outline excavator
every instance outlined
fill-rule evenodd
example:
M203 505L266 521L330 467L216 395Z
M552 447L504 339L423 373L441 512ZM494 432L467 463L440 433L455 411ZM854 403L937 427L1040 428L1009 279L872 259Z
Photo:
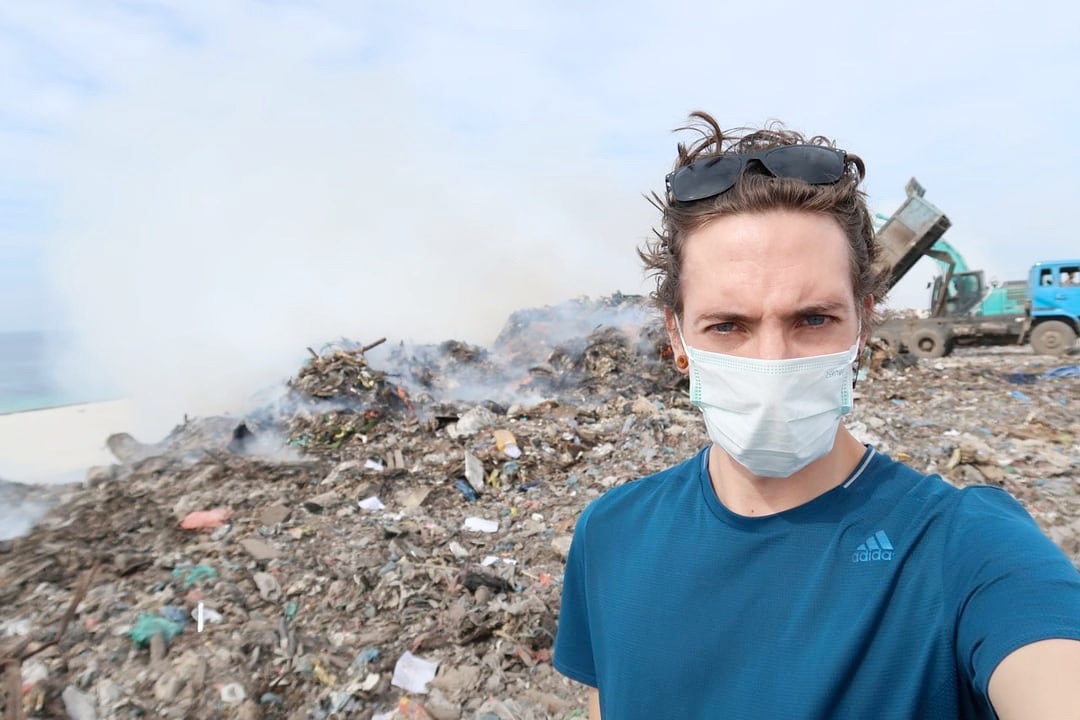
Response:
M876 337L894 352L907 352L922 357L943 357L959 346L1030 345L1037 354L1061 355L1074 348L1080 329L1080 260L1039 262L1030 268L1028 280L986 284L984 271L970 269L959 251L942 237L952 223L942 211L925 199L925 190L913 177L906 186L906 199L895 213L887 218L878 217L877 238L881 254L881 269L886 272L890 289L924 256L936 260L942 272L932 282L929 307L917 317L896 317L886 320L877 330Z

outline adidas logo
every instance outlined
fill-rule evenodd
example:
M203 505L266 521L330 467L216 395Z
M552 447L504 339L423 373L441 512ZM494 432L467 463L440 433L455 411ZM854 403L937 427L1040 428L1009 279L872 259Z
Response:
M884 531L879 531L867 538L865 542L858 545L855 551L852 555L852 562L865 562L883 560L893 560L894 548L888 537Z

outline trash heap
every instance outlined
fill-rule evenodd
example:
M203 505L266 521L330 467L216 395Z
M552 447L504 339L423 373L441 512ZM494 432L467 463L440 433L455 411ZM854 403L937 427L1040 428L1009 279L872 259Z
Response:
M708 442L699 413L687 401L685 379L673 370L661 321L639 297L615 296L515 312L490 350L454 341L428 346L338 344L313 354L274 402L244 417L188 418L162 441L147 445L126 434L108 438L118 463L91 471L29 535L0 544L0 662L4 662L6 718L414 718L498 720L584 717L584 692L550 667L564 564L576 518L585 505L611 487L682 461ZM1080 504L1076 496L1080 450L1080 367L1008 347L919 362L875 352L858 380L856 409L847 421L858 437L922 470L939 472L955 484L988 483L1004 486L1024 502L1040 524L1074 559L1080 559Z

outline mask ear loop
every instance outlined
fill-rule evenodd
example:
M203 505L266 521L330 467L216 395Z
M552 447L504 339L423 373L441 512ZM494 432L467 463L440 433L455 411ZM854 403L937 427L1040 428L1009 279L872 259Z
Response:
M852 389L854 390L857 384L859 371L861 368L863 357L868 349L868 346L863 346L861 350L856 353L856 357L852 365ZM856 346L861 345L862 341L862 324L860 318L856 340Z

